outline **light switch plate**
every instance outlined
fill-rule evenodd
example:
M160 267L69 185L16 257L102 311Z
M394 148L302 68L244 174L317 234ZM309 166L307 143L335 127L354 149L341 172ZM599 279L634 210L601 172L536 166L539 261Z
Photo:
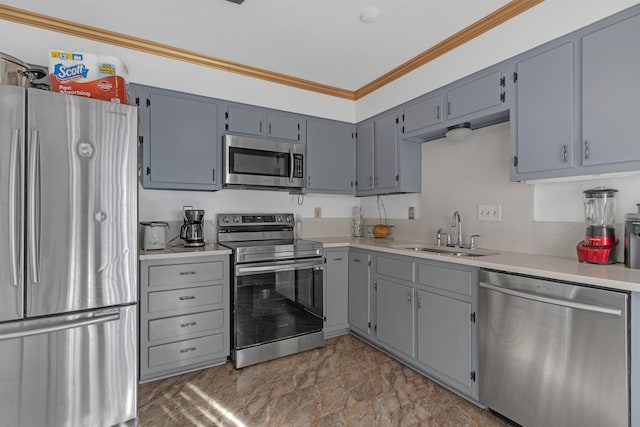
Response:
M478 221L493 221L497 222L501 221L501 205L477 205L477 217Z
M408 218L409 220L413 220L415 217L415 211L414 207L409 207L408 210Z
M314 218L321 218L321 207L315 207L314 210Z

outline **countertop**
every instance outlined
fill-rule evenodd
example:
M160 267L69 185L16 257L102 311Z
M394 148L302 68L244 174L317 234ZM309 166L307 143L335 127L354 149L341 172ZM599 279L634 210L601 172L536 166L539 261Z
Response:
M576 258L529 254L495 250L498 254L479 257L462 257L397 248L397 246L421 246L424 242L372 240L367 238L333 237L307 238L322 243L325 248L349 247L440 261L534 276L625 291L640 292L640 269L629 269L620 263L612 265L602 265L579 263ZM138 260L146 260L200 256L231 255L231 250L217 244L209 243L201 248L169 247L163 250L140 250Z
M194 248L189 248L181 246L172 247L168 246L164 249L158 250L140 250L138 260L152 260L172 258L182 258L198 256L206 256L227 255L231 255L231 250L227 248L214 243L207 243L204 247Z
M308 238L312 240L322 242L325 248L350 247L428 259L503 271L571 282L618 290L640 292L640 269L628 269L621 263L610 265L602 265L579 263L576 258L529 254L511 252L495 250L498 254L479 257L458 257L449 255L414 251L415 250L394 248L394 246L420 246L425 242L393 241L372 241L367 238L333 237L325 238Z

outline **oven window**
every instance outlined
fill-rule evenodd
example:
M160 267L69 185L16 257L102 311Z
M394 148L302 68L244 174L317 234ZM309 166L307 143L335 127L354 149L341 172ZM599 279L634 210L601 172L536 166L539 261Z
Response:
M276 152L234 147L229 147L229 159L230 173L248 175L254 175L280 177L289 177L290 165L290 157L289 153Z
M236 277L236 286L234 299L235 309L235 348L241 348L322 330L323 322L322 272L311 269L265 273Z

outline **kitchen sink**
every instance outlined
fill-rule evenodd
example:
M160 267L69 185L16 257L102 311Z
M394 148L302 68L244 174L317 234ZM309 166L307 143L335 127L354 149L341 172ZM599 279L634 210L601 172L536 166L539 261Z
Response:
M444 255L460 257L475 257L491 255L497 255L499 252L481 249L473 249L454 247L439 246L433 245L411 244L405 244L403 245L391 245L392 248L397 249L403 249L416 252L426 252Z

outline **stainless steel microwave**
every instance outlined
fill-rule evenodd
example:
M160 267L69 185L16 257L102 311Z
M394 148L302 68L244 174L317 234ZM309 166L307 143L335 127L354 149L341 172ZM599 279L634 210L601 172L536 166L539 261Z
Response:
M276 189L301 189L304 185L304 145L299 143L247 137L234 135L225 135L223 140L224 182L224 187L242 186L253 188L262 187Z

